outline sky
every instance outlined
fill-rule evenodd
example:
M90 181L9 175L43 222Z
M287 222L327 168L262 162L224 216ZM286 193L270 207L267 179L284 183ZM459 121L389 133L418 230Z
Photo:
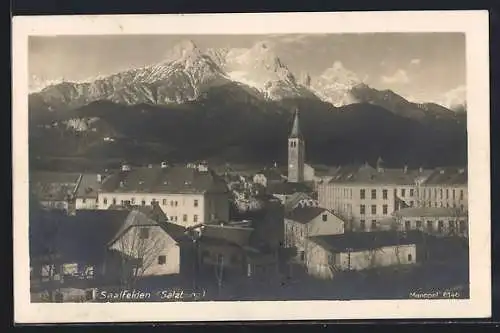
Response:
M298 76L306 71L314 78L337 62L355 73L369 85L377 89L390 89L413 101L422 102L440 101L448 93L464 87L466 83L465 42L465 35L460 33L365 33L361 34L271 35L140 35L118 36L45 36L29 37L29 66L30 76L45 81L57 80L63 78L68 81L77 81L156 63L162 60L171 48L178 42L188 39L193 41L200 49L225 47L234 48L248 48L260 41L266 41L292 72Z

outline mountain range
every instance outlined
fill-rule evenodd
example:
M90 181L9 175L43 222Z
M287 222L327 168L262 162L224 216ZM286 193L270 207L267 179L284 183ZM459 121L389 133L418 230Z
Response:
M29 95L30 125L30 150L36 156L81 157L97 159L110 158L139 160L156 159L209 159L268 162L272 160L284 161L286 157L286 140L293 111L299 108L307 141L308 157L319 163L345 163L383 155L395 164L408 163L441 164L466 162L466 115L434 103L412 103L389 89L381 91L368 86L353 73L337 62L316 78L304 72L298 78L264 41L249 48L232 49L226 48L201 50L191 41L185 41L172 48L161 62L82 82L62 82L50 85Z

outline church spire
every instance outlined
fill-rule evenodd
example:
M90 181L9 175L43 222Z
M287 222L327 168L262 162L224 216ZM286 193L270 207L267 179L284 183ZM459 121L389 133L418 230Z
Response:
M295 111L293 125L292 130L290 136L290 138L302 138L302 134L300 130L299 121L299 112L298 107Z

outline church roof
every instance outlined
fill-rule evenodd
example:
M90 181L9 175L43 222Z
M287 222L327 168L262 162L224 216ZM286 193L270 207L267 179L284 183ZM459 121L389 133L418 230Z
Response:
M302 134L300 130L299 121L299 113L298 108L295 112L294 117L292 129L290 136L290 138L302 138Z

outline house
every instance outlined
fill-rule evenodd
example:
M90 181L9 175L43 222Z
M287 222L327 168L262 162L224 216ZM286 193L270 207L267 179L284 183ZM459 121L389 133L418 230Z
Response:
M271 195L279 199L284 205L288 198L292 197L296 193L304 193L308 194L312 193L312 189L304 183L298 183L285 182L281 183L271 184L266 188L266 193Z
M411 208L406 208L394 212L390 220L393 225L399 230L409 231L410 230L419 230L432 235L441 236L453 236L468 237L468 214L459 208L425 207L415 207Z
M77 173L47 172L31 172L29 181L30 185L30 190L35 196L37 198L41 205L47 208L68 211L71 207L75 194L78 190L78 186L81 175Z
M68 215L62 211L38 209L34 207L30 211L29 231L31 286L33 292L71 287L84 290L89 288L117 283L119 277L114 269L121 259L114 253L108 251L107 243L120 228L129 214L125 211L113 211L91 210L79 211L74 215Z
M78 186L75 195L75 206L76 210L91 209L98 209L98 193L103 179L103 175L99 174L81 174L79 180Z
M267 168L255 174L253 178L253 182L257 184L259 184L264 187L266 187L271 184L280 183L281 183L285 181L285 179L282 175L279 169L275 168Z
M160 207L167 216L169 221L184 226L194 225L216 219L229 220L229 204L230 194L225 181L212 171L204 167L196 168L189 168L182 166L172 166L162 163L161 167L143 167L133 168L127 165L122 165L122 170L104 179L98 197L98 209L106 209L111 205L123 205L127 202L134 205L150 206L152 202L158 202Z
M284 209L288 212L293 210L298 207L317 207L319 206L319 202L310 195L306 193L301 192L297 192L287 197L284 204Z
M286 213L284 221L284 229L285 235L284 239L285 247L290 248L295 248L296 252L296 256L293 262L303 265L305 262L305 256L308 246L309 237L320 235L335 235L344 233L344 222L330 211L326 209L318 207L297 207L292 211Z
M180 270L179 253L179 249L175 240L163 229L162 225L169 221L157 202L151 206L139 207L132 207L124 223L114 236L108 243L108 248L119 253L123 256L126 274L131 274L138 278L161 275L178 274Z
M468 210L468 186L467 188L468 179L467 170L464 168L438 168L422 182L419 187L419 196L420 206L424 207L445 208L452 208L459 209L464 212Z
M419 259L420 247L417 249L423 241L423 236L421 232L415 231L405 233L401 233L390 231L367 232L349 232L344 234L312 236L305 257L305 262L308 274L317 278L324 279L332 279L338 272L347 271L357 271L397 265L411 265L416 263Z
M430 175L432 171L421 169L411 170L406 167L399 169L389 169L384 167L382 159L378 159L376 169L367 163L361 166L355 165L340 167L330 181L318 184L318 199L320 206L334 211L348 221L348 229L359 231L375 231L380 228L380 221L385 219L397 210L408 207L417 207L419 202L418 185Z

